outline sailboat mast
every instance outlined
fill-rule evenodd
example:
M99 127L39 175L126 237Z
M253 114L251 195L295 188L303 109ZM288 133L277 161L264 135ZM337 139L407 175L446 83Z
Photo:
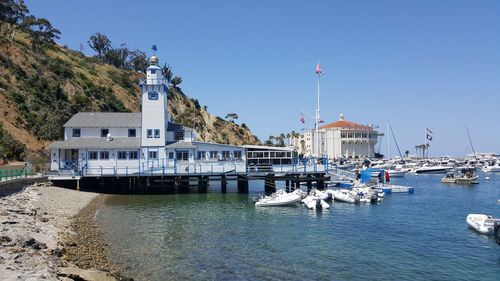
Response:
M322 73L320 65L318 60L318 63L315 71L317 75L317 101L316 120L316 152L317 150L316 155L319 159L320 153L320 149L319 142L320 144L319 137L319 124L321 119L320 118L320 74Z
M468 137L473 153L474 157L476 156L475 153L475 152L471 139L469 131L467 126L465 126Z
M390 160L390 156L389 158L390 152L390 147L389 130L389 122L387 119L386 125L387 141L387 160L389 164Z

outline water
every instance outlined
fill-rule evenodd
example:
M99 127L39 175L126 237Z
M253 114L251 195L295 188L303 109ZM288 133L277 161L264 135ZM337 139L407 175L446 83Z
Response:
M125 268L127 274L139 280L370 280L500 280L500 247L493 239L480 235L468 228L465 220L467 213L485 213L500 217L500 175L489 174L490 182L481 175L481 184L472 186L444 185L440 183L440 175L407 176L403 179L393 179L394 183L415 186L415 194L389 194L380 205L355 205L335 202L330 210L319 213L300 207L255 208L251 203L251 198L263 190L263 182L251 183L249 196L233 193L219 194L217 184L212 184L213 193L203 194L152 196L112 196L98 215L98 221L111 238L113 259Z

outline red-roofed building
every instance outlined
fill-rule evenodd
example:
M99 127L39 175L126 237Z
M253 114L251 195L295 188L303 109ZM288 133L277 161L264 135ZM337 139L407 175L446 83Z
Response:
M348 158L371 157L375 156L374 148L377 142L378 132L371 126L361 124L345 120L344 115L340 114L339 120L320 127L319 130L320 156L326 156L330 158L348 157ZM316 141L316 130L311 130L302 134L297 138L292 139L292 143L300 154L307 156L314 156Z

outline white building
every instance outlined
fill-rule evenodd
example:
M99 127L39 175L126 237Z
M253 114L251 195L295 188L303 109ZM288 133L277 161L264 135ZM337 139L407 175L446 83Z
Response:
M56 172L79 173L83 175L137 174L146 173L158 174L216 172L226 172L231 171L242 172L246 170L245 159L246 161L245 149L242 147L196 141L197 135L195 130L171 122L168 113L168 87L163 78L161 69L158 65L158 58L154 55L150 60L146 78L140 84L142 99L142 109L140 113L108 113L82 112L75 115L64 125L64 141L53 142L50 146L51 170Z
M306 131L297 138L292 138L292 145L297 149L298 153L308 157L317 156L316 141L316 135L319 135L319 157L338 158L343 157L350 158L373 157L375 156L374 148L377 142L378 132L373 129L373 127L360 124L345 120L344 115L340 113L340 117L338 121L320 127L318 131L314 130Z

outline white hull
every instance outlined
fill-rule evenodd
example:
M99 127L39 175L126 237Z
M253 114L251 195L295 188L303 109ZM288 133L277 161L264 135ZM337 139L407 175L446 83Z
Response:
M414 169L414 173L419 174L443 174L453 169L451 167L443 166L436 166L434 167L422 167L415 170Z
M466 219L467 224L473 229L477 231L478 233L487 235L488 234L492 234L493 232L493 226L495 221L500 221L500 219L495 219L488 215L482 214L469 214Z
M284 206L295 205L299 202L300 202L302 198L299 192L295 192L287 193L284 191L279 191L274 194L273 195L262 198L258 201L255 204L256 207L265 207Z
M314 196L309 196L302 200L302 203L309 209L315 210L316 209L329 209L330 207L330 205L324 200Z
M352 195L350 191L344 190L337 190L333 191L333 196L335 200L350 203L356 203L356 198Z
M500 166L487 166L483 168L482 171L485 172L500 172Z
M392 170L388 170L389 175L391 178L398 177L403 177L405 176L407 172L405 171Z

